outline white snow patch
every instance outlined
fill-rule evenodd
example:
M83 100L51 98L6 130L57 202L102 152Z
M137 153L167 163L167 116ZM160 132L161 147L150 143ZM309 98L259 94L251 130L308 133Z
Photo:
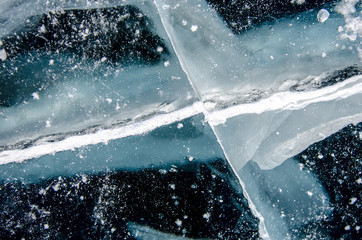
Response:
M349 225L345 226L344 230L345 229L347 231L348 231L352 228L350 227L352 226Z
M112 103L112 99L108 98L106 98L106 100L108 104Z
M351 41L356 41L362 34L362 21L360 15L356 16L356 9L355 7L359 0L343 0L345 1L340 1L340 3L335 7L335 11L340 14L344 16L345 20L345 25L342 32L342 28L337 29L341 33L340 37L343 39L348 39ZM362 61L362 52L359 46L358 45L357 50L359 54L359 57Z
M101 62L104 62L108 59L106 57L102 57L101 60Z
M177 126L178 130L179 129L183 128L183 124L182 123L178 123Z
M44 25L42 25L39 29L39 33L46 33L46 29Z
M157 48L157 52L162 53L164 51L163 47L159 46Z
M52 186L52 187L54 191L58 191L60 189L60 185L59 181L56 185Z
M355 197L351 197L353 198L350 198L349 204L354 204L357 200L357 198Z
M322 9L318 12L317 17L318 21L322 23L324 22L329 18L330 14L326 9Z
M40 98L38 93L37 92L33 92L35 93L32 93L33 99L39 100Z
M292 5L293 4L296 4L300 5L305 3L305 0L291 0Z
M49 65L54 65L54 60L52 59L49 61Z
M46 122L46 128L50 128L51 126L51 121L50 120L46 120L45 124Z
M203 216L204 219L209 220L211 216L212 215L208 212L206 213L204 213Z
M7 59L7 54L5 50L6 49L0 49L0 58L3 62L4 61Z
M169 187L174 190L175 190L175 184L169 184Z
M119 104L119 102L116 103L116 108L114 109L119 110L121 109L121 108Z
M192 33L193 32L197 31L198 27L197 25L192 25L191 28Z
M182 220L178 219L175 221L175 224L180 227L182 226Z

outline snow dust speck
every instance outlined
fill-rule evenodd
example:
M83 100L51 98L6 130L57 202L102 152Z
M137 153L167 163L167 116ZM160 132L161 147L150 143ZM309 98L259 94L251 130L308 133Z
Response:
M167 172L167 170L165 169L160 169L159 172L161 174L166 174Z
M344 230L345 229L347 231L348 231L352 228L350 227L352 226L349 225L345 226Z
M169 184L169 187L174 190L175 190L175 184Z
M51 126L51 121L50 120L46 120L46 128L50 128Z
M121 108L118 102L116 104L116 110L120 110Z
M187 21L186 20L182 20L182 25L185 26L187 25Z
M57 192L60 188L60 183L55 184L57 185L52 186L53 190Z
M362 140L362 132L359 132L359 139Z
M189 156L188 159L191 163L195 158L191 156Z
M350 198L349 204L351 204L351 205L355 203L357 200L357 198L355 197L351 197L353 198Z
M44 229L49 229L49 225L48 224L44 224Z
M274 60L274 56L271 55L270 58L272 60Z
M311 196L314 194L310 191L307 191L307 193L310 197Z
M106 57L102 57L101 60L101 62L104 62L108 59Z
M159 46L157 48L157 52L162 53L164 51L163 47Z
M322 53L322 58L325 58L327 56L325 52Z
M358 232L360 230L360 226L357 225L355 228Z
M338 32L343 32L343 30L344 30L342 26L339 26L338 28Z
M54 65L54 60L52 59L49 61L49 65Z
M7 54L5 50L6 49L0 49L0 58L3 62L4 61L7 59Z
M39 192L40 195L45 195L46 194L46 190L42 188Z
M183 128L183 124L182 123L178 123L177 126L178 130L179 129Z
M209 220L209 219L211 216L212 215L208 212L206 213L204 213L203 216L204 219Z
M197 25L192 25L191 28L192 33L193 32L197 31L198 27Z
M319 154L318 157L318 159L322 159L324 156L321 154Z
M292 5L293 4L296 4L300 5L305 3L305 0L291 0Z
M175 221L175 224L180 227L182 226L182 220L178 219Z
M318 12L317 17L318 21L323 23L324 22L329 18L330 14L326 9L322 9Z
M192 190L193 189L195 189L199 186L196 184L195 184L191 185Z
M44 25L42 25L39 29L39 33L46 33L46 29Z
M108 98L106 98L106 100L108 104L112 103L112 99Z
M40 98L38 93L35 92L33 93L32 94L33 99L39 100Z
M166 67L170 66L170 62L169 61L165 61L164 64L165 68Z

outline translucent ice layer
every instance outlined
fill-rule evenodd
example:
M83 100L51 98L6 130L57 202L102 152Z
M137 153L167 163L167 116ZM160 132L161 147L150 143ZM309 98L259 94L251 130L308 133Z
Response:
M332 7L328 8L332 13L328 20L322 23L317 20L318 9L301 13L295 16L282 18L257 26L239 35L235 35L224 23L217 14L204 0L194 1L167 1L157 0L156 3L163 23L183 67L187 73L195 89L203 101L208 103L208 107L212 110L213 105L221 108L240 103L252 101L267 96L275 92L286 90L285 82L299 82L310 76L317 76L325 72L337 70L356 64L361 64L358 53L359 41L349 41L340 37L340 33L337 29L345 24L345 18L340 14L334 12Z
M57 176L71 176L82 173L96 173L121 169L136 169L167 164L192 162L194 160L204 160L224 157L223 153L211 129L207 123L203 123L203 115L199 115L170 124L159 127L149 132L122 137L115 140L107 139L101 143L99 138L107 136L107 131L100 135L94 134L76 136L53 142L44 143L40 145L31 146L22 150L11 150L0 153L2 164L9 163L0 167L0 175L2 180L7 179L21 179L26 182L30 182ZM94 139L99 141L97 142L87 142L87 139ZM117 129L112 130L108 134L116 133ZM45 151L54 149L52 153ZM85 143L82 145L77 145L77 143ZM20 163L12 163L17 160ZM128 130L122 128L123 132ZM67 149L70 145L71 149Z
M8 56L1 61L0 74L0 145L10 145L25 141L31 141L41 136L83 130L90 127L132 122L163 112L169 112L190 104L195 101L195 94L182 70L163 29L155 7L151 4L140 4L140 8L126 6L101 10L58 10L50 15L38 15L31 17L25 29L15 29L8 32L1 43ZM74 19L67 25L61 24L54 28L52 24L69 19ZM158 56L150 62L150 50ZM120 56L116 51L118 45L123 47ZM96 20L81 20L88 15ZM112 43L116 49L108 48L108 42ZM110 20L106 14L113 16ZM33 39L41 39L35 43ZM75 32L69 32L71 28Z

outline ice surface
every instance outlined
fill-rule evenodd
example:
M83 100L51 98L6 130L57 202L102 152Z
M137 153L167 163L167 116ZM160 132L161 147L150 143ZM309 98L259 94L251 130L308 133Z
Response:
M184 239L201 237L223 239L247 238L286 239L356 238L360 230L360 182L360 160L361 125L351 125L336 133L345 126L362 122L361 32L360 1L272 1L154 0L121 1L55 0L0 1L0 184L0 199L7 211L2 211L0 234L12 234L27 226L44 229L33 236L47 237L71 234L61 217L59 229L52 223L58 214L46 215L55 202L86 198L77 194L84 190L92 192L92 204L87 203L92 211L84 213L96 227L97 236L115 236L126 239ZM70 28L59 35L45 24L46 16L67 17L79 14L94 17L97 21L85 20L86 29L75 19L69 18ZM155 198L142 176L144 169L153 169L148 182L179 172L178 182L168 182ZM170 191L177 194L179 189L211 194L201 212L187 204L190 196L169 195ZM121 21L123 37L128 38L114 51L108 51L114 35L95 31L101 26L114 30L114 21ZM135 18L130 18L131 14L106 18L99 12L126 8L135 9ZM220 184L238 190L227 202L216 183L221 177ZM189 171L178 171L182 168L195 170L195 178L207 188L201 190L196 183L187 183ZM123 214L129 210L148 209L120 221L113 207ZM134 191L126 189L133 177L143 186ZM187 214L178 215L179 207L187 212L195 212L197 222L192 222ZM25 203L8 201L11 197L21 199L21 191L30 199ZM238 183L230 169L214 167L226 164L225 157L239 179ZM94 184L79 190L84 179L91 178ZM32 203L38 196L41 201L50 201L41 208ZM139 195L147 205L132 205ZM123 202L117 189L131 195ZM78 233L86 225L75 225L71 230ZM130 173L132 178L112 184ZM15 210L19 207L24 209L25 216ZM85 207L76 200L76 207Z
M287 159L302 151L312 143L321 140L350 123L356 123L361 121L361 116L362 80L361 76L357 76L338 84L321 89L317 91L299 92L284 92L258 102L237 106L216 112L210 115L210 121L215 127L215 131L221 142L229 159L237 171L240 169L250 160L257 162L262 169L270 169L277 166Z
M284 239L288 237L294 238L292 234L300 232L306 226L310 225L311 223L321 221L331 214L332 210L329 204L329 197L322 186L311 172L301 168L297 161L289 159L281 165L271 170L261 170L256 163L251 161L241 170L238 173L245 182L245 188L256 207L263 216L265 220L265 224L271 239Z
M211 159L207 161L197 160L190 162L128 171L119 170L100 173L84 174L69 177L63 176L42 180L34 185L18 181L0 181L0 239L8 239L17 236L40 239L52 238L75 239L148 239L156 234L159 238L163 236L179 238L206 239L258 239L258 220L252 214L249 208L235 177L225 159Z
M155 7L143 4L139 5L151 16L148 25L154 24L153 31L163 40L166 47L170 52L157 62L150 64L124 64L115 62L103 61L104 58L96 59L85 59L68 52L61 53L32 49L27 54L18 56L14 59L9 59L1 64L1 78L0 135L0 145L10 145L25 141L31 141L41 136L68 132L81 131L89 127L109 125L141 120L158 113L169 112L188 105L195 101L195 94L179 64L160 22ZM55 40L55 48L60 44Z
M220 98L229 98L230 105L236 102L249 101L264 95L268 96L272 93L278 91L279 87L286 81L300 81L311 75L318 75L324 72L339 69L356 64L360 64L357 49L360 43L347 41L339 38L338 27L344 25L344 17L338 13L332 12L331 16L323 23L318 22L317 18L318 10L301 13L293 17L288 17L265 23L239 35L234 35L230 29L226 27L215 11L209 7L205 1L200 0L196 3L192 1L160 1L155 1L166 30L178 56L194 87L203 101L216 102Z
M27 149L1 152L1 164L9 163L0 167L0 180L11 179L21 179L25 182L31 182L58 176L71 176L83 173L95 173L123 169L137 169L168 164L185 163L195 160L199 161L218 158L223 158L223 153L211 129L207 123L203 123L203 115L196 115L196 116L165 125L136 134L133 131L129 136L117 137L113 141L111 137L102 141L102 137L107 137L107 132L94 135L82 135L69 138L63 141L49 142L46 144L25 148ZM108 134L116 134L116 130L111 130ZM120 132L126 133L127 129L121 129ZM86 142L93 138L96 142ZM141 124L148 126L145 122ZM180 123L183 127L178 127ZM45 152L50 150L54 152Z

